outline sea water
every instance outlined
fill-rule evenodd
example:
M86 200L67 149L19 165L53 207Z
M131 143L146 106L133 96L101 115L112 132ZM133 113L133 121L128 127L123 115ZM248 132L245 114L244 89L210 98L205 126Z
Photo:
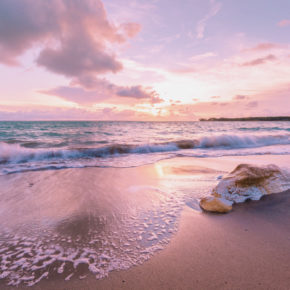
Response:
M158 160L180 156L209 157L242 155L277 154L290 154L290 122L100 122L55 121L51 122L0 122L0 175L33 170L90 167L131 167L152 163Z

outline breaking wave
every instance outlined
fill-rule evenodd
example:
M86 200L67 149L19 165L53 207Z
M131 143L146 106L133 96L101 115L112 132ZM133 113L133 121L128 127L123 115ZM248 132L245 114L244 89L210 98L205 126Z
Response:
M142 144L98 144L98 147L88 148L29 148L20 144L0 142L0 166L2 169L2 173L8 173L26 170L32 170L43 169L38 162L51 162L45 166L50 169L73 167L85 167L90 164L86 163L91 161L112 158L125 157L129 158L138 155L143 155L147 154L154 155L159 154L173 153L178 154L187 153L191 153L198 157L202 157L207 156L205 152L210 153L225 150L228 152L232 149L258 148L276 145L290 145L290 134L278 135L272 134L270 135L228 134L204 136L193 140L175 140L170 142ZM21 170L9 170L5 172L6 165L12 166L21 165ZM77 166L72 164L71 161L78 162ZM202 148L202 155L197 154ZM94 164L90 163L91 166L97 166L100 164ZM35 164L32 166L25 167L29 165ZM142 163L137 165L145 164L141 162ZM167 155L165 158L169 158Z

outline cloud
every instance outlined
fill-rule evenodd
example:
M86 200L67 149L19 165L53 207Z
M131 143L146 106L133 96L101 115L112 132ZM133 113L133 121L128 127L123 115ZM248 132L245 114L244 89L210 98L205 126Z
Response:
M243 100L247 98L247 96L243 95L235 95L237 96L233 97L233 100Z
M126 33L124 34L128 36L129 37L134 37L139 33L141 29L141 25L137 23L124 23L119 27Z
M39 93L56 96L68 101L76 103L82 105L89 105L107 101L119 103L126 102L125 98L127 98L127 101L132 101L135 103L142 103L147 102L153 104L164 102L159 96L159 95L156 91L151 88L146 88L140 85L134 86L119 86L112 83L104 79L91 78L88 77L81 79L81 82L77 81L72 82L70 86L62 86L48 90L43 90ZM123 98L122 102L120 102L120 98Z
M290 103L289 96L290 88L289 83L283 87L273 88L269 91L260 92L256 94L252 95L241 101L236 100L228 101L202 102L202 101L191 104L173 103L171 102L157 110L157 114L153 115L151 108L144 109L141 104L137 107L123 106L112 104L99 104L98 106L71 108L64 108L45 106L32 106L28 107L18 106L1 106L0 115L0 120L120 120L151 121L156 120L160 121L173 120L187 121L192 120L197 120L198 118L221 117L238 117L261 116L285 116L289 115L289 107ZM276 106L278 102L281 106Z
M130 37L136 36L140 29L140 25L136 23L124 23L120 25L115 25L108 20L103 4L100 0L72 0L68 1L62 0L36 1L32 0L0 0L0 62L9 65L18 65L18 57L28 50L36 46L40 47L40 52L36 59L37 64L45 68L50 71L70 77L78 78L87 75L93 75L111 72L116 72L122 69L122 65L111 50L113 44L123 43Z
M196 29L197 37L198 39L202 39L204 37L204 33L208 20L217 14L221 8L221 3L217 2L214 0L210 0L210 10L198 23Z
M195 55L190 58L191 61L198 61L213 57L217 56L217 54L212 52L206 52L208 53L198 54L200 55Z
M37 64L54 73L66 76L72 80L70 86L62 86L41 92L49 95L53 95L75 103L85 105L97 103L114 98L133 99L137 102L147 102L154 104L162 101L154 90L138 85L130 87L119 86L97 77L102 74L119 72L124 67L113 52L113 46L126 42L128 38L133 37L140 31L141 27L138 23L131 22L116 24L109 21L101 0L53 0L45 1L23 0L0 0L0 62L9 65L19 65L18 58L28 50L37 46L39 50L36 60Z
M248 102L246 105L247 108L256 108L258 106L258 102L256 101L250 101L252 102Z
M203 61L217 56L217 54L213 52L207 52L205 53L199 54L191 56L188 60L187 62L179 62L174 64L174 67L169 69L169 71L178 74L190 74L194 73L198 71L197 66L198 65L197 62ZM193 64L194 62L194 66L193 68Z
M114 56L107 53L102 46L97 43L95 43L89 38L82 35L80 36L74 37L63 42L62 47L55 49L48 48L42 51L39 56L37 63L42 66L55 73L61 74L70 77L79 77L83 75L91 75L109 72L117 72L122 69L122 65ZM80 46L79 43L83 43Z
M279 26L282 27L290 26L290 20L288 19L283 19L285 20L282 20L276 24Z
M133 120L137 118L144 119L149 119L151 115L129 109L119 110L114 107L106 107L93 110L90 110L82 108L70 108L40 107L29 108L25 107L21 108L14 107L10 107L8 111L0 109L0 120L53 120Z
M193 115L195 118L212 117L239 117L256 116L263 115L261 110L257 110L258 105L257 101L238 103L235 101L231 101L227 102L198 102L194 104L175 104L175 106L169 106L167 109L172 119L180 119L181 117L185 120L191 120Z
M254 66L263 64L269 61L273 61L277 59L275 55L271 54L268 55L264 57L255 59L251 61L243 63L242 66Z
M109 98L107 91L100 88L100 90L91 91L87 91L82 88L78 87L59 86L61 87L54 88L49 90L45 90L39 91L39 92L44 94L56 96L68 101L73 102L78 104L87 105L98 103Z
M280 45L275 43L271 43L270 42L266 43L260 43L253 47L242 50L245 52L260 51L262 51L269 50L277 48L279 48L282 46Z
M115 120L132 121L137 120L141 121L160 120L160 115L153 116L150 111L144 112L146 111L131 109L132 108L126 109L128 108L123 109L113 105L107 105L105 106L99 106L95 108L59 108L47 106L43 107L43 106L24 107L10 106L1 107L0 112L0 120L45 120L100 120L117 121Z
M51 5L46 5L46 9L43 1L23 0L24 1L10 0L1 0L0 3L0 62L10 65L17 65L18 63L17 57L33 46L36 42L40 42L49 37L54 33L57 33L59 28L56 22L54 21L58 16L59 7L57 2L53 0L51 1Z
M150 100L150 102L154 104L163 102L163 100L159 98L159 97L158 93L153 90L149 89L144 89L142 86L138 85L139 86L126 87L122 87L116 91L116 95L122 97L126 97L138 99L146 99Z
M169 69L170 72L178 74L191 74L197 71L196 70L196 69L191 66L191 65L177 64L177 66L175 68Z
M237 95L231 99L234 101L233 103L232 101L233 105L236 100L236 102L243 101L243 103L239 103L239 104L244 106L246 110L247 109L254 108L258 106L258 102L256 101L252 101L244 102L250 99L248 98L250 97L243 95Z

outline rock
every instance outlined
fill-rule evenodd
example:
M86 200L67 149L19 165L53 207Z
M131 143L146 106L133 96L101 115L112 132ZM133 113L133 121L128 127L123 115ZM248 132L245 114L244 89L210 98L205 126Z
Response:
M202 198L200 202L200 206L203 210L211 212L224 213L226 213L232 210L232 206L233 202L226 200L227 199L211 196L203 198Z
M200 206L204 211L225 213L231 211L233 203L238 203L246 201L248 199L255 200L259 200L263 195L268 194L281 192L287 190L290 186L290 178L288 173L284 172L275 165L261 166L256 166L248 164L240 164L229 174L221 179L219 183L212 191L211 196L201 199Z
M242 202L248 199L259 200L263 195L268 194L274 193L281 192L287 189L285 186L289 181L284 173L278 167L274 165L262 166L256 166L248 164L240 164L228 175L223 178L216 187L212 190L212 195L218 197L222 197L226 199L237 203Z
M277 176L282 174L280 169L275 165L270 165L263 167L259 167L247 164L239 164L231 173L232 176L235 177L235 184L238 186L242 187L257 186L262 185L270 179Z

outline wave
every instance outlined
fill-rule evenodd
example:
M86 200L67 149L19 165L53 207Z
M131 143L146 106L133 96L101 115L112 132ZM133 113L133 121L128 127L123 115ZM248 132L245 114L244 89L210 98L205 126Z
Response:
M290 134L280 135L273 134L269 135L240 135L234 134L236 135L230 135L225 134L221 135L206 136L201 138L200 141L200 148L226 148L230 149L245 148L261 147L275 145L285 145L290 144Z
M290 129L290 128L276 127L241 127L237 129L240 131L288 131L289 133Z
M221 135L203 136L194 140L178 140L160 143L142 144L114 144L106 145L93 148L74 148L70 149L48 148L30 148L24 147L19 144L0 143L0 164L15 164L48 160L60 160L83 159L103 158L128 154L142 154L168 152L190 149L204 149L208 150L250 148L261 147L275 145L286 145L290 144L290 134L282 135L230 135L225 134Z

